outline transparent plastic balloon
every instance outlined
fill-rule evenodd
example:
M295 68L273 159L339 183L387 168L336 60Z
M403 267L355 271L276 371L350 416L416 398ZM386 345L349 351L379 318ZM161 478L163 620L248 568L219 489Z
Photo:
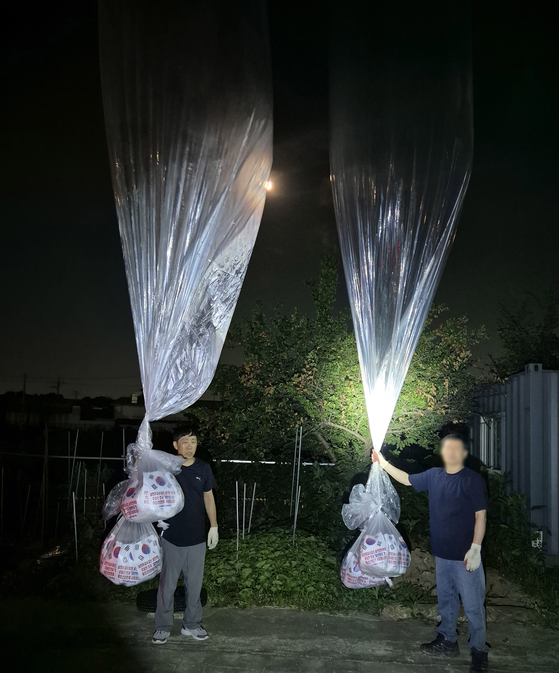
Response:
M148 422L186 409L205 392L213 376L258 232L272 160L272 118L269 55L262 3L258 0L230 3L211 0L152 2L145 0L101 0L99 14L101 77L110 162ZM152 448L148 424L142 424L135 449L140 452Z
M473 142L470 49L468 3L452 2L415 3L403 1L380 4L362 0L348 5L332 5L331 96L331 177L339 236L359 355L371 435L375 449L381 448L401 389L454 238L457 221L470 176Z

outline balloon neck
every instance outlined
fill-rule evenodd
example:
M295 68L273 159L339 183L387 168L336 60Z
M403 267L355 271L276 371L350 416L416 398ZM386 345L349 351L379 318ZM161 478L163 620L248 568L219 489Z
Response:
M143 419L139 428L136 440L134 443L129 444L126 450L126 472L131 477L136 470L138 459L145 453L153 448L151 428L147 416Z

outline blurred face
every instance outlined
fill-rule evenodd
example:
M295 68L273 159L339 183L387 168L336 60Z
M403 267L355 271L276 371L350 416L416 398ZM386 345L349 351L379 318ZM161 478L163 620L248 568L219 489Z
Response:
M193 458L196 452L197 446L197 439L196 435L191 434L182 436L179 440L173 443L174 447L178 454L184 458L186 462L187 461Z
M464 444L460 439L446 439L441 446L441 457L446 468L457 468L462 467L468 454Z

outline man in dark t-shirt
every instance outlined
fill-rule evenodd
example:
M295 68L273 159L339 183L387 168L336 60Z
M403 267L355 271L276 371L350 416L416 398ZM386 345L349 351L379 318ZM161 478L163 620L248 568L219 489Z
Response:
M195 456L197 448L197 435L191 426L180 426L173 434L173 445L178 454L185 459L180 472L176 477L184 495L184 507L179 513L159 525L164 529L161 536L162 558L162 569L160 574L155 621L155 632L151 641L155 644L165 644L170 634L173 622L174 594L181 571L184 579L186 604L181 633L197 640L206 640L209 636L201 624L202 607L200 599L203 577L206 543L206 514L210 522L210 528L207 538L207 548L212 549L218 544L218 527L213 490L215 483L211 467Z
M383 469L401 484L413 486L417 492L428 490L429 503L431 550L436 559L436 572L438 605L441 618L437 639L420 646L425 654L455 656L459 654L456 627L461 598L468 621L470 634L469 646L472 654L470 673L480 673L488 670L485 611L485 578L481 561L482 542L485 534L488 500L485 482L481 475L463 466L468 453L463 439L457 435L448 435L442 440L441 453L444 467L431 469L419 474L410 475L394 467L379 453L373 452L373 461L378 461Z

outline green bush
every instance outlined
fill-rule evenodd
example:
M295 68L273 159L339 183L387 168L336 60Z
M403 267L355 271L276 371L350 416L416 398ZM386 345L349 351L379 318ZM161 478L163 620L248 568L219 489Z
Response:
M357 611L378 614L386 603L396 600L401 592L412 598L417 592L415 587L408 585L393 592L387 587L353 590L343 587L339 576L340 559L324 541L303 531L297 531L296 543L293 547L291 533L285 529L273 528L266 531L252 534L241 541L238 555L236 551L236 540L222 540L217 548L207 553L204 583L208 591L209 598L213 606L231 606L244 608L250 605L289 607L337 612Z

